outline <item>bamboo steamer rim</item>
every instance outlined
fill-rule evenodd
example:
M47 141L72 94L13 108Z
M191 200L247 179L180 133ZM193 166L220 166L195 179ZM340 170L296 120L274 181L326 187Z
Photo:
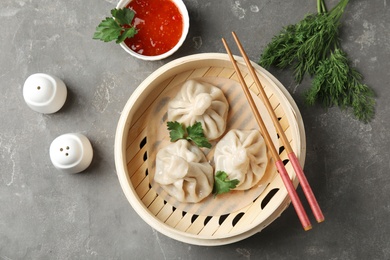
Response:
M128 100L122 112L116 130L114 155L115 153L115 162L118 178L122 189L128 201L141 218L154 229L163 234L176 240L191 244L198 245L211 246L222 245L237 242L259 232L277 218L287 207L290 202L287 192L280 201L273 201L275 206L274 210L269 216L256 226L240 234L229 237L221 238L211 238L201 237L180 231L160 221L156 216L152 215L148 209L138 196L128 174L126 159L127 139L128 134L134 114L130 113L136 111L142 104L142 99L140 99L145 91L153 82L157 80L161 82L175 75L169 73L181 67L181 72L191 68L191 64L202 61L220 61L230 65L230 61L227 54L215 53L204 53L183 57L172 61L159 68L151 74L137 87ZM306 150L306 143L304 127L301 115L295 102L289 93L281 83L271 74L263 68L256 64L252 63L256 71L260 73L274 83L276 92L281 96L287 99L289 108L285 113L290 113L290 117L295 118L298 129L298 143L300 143L300 150L296 152L302 166L304 165ZM239 64L245 64L242 58L235 56ZM293 176L294 185L297 186L298 182L296 176Z

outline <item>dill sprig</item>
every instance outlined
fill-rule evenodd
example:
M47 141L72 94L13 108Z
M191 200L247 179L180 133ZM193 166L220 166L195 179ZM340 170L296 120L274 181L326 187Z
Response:
M263 67L268 68L272 65L282 69L289 67L294 68L294 78L297 83L301 83L305 75L314 76L312 89L307 92L305 101L309 104L313 104L317 101L321 102L327 107L336 105L342 108L352 107L355 116L360 120L367 122L373 118L375 102L373 91L366 85L361 83L362 76L353 68L351 68L346 53L340 49L340 41L338 37L341 17L349 0L342 0L332 9L328 12L325 5L324 0L317 0L317 14L310 14L305 16L304 19L296 24L284 27L280 33L274 37L264 50L261 56L259 63Z
M374 115L374 107L375 103L373 91L366 85L361 83L362 76L357 70L351 67L346 53L339 48L336 48L327 59L321 61L316 71L311 88L306 93L306 102L312 106L317 100L327 107L338 106L343 109L352 108L355 117L364 122L368 122Z
M265 49L261 56L260 65L267 68L273 65L283 69L292 65L294 69L295 80L300 84L306 73L313 75L320 60L326 58L332 47L338 40L338 30L340 23L340 19L348 0L342 0L329 12L327 12L323 1L319 0L318 14L309 14L301 21L294 25L289 25L283 29L279 35L275 36Z

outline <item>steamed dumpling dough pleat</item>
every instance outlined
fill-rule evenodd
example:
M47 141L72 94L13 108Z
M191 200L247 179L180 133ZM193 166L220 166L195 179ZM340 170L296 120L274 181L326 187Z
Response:
M211 193L214 184L213 169L200 149L189 142L185 140L179 140L161 149L156 156L156 169L154 179L169 195L181 202L195 203L200 201Z
M202 125L205 136L210 140L216 139L222 135L226 128L226 124L229 106L228 102L222 91L219 88L207 83L200 82L195 80L189 80L184 83L179 92L170 102L168 106L168 121L177 121L183 124L187 127L192 125L199 121Z
M240 181L235 190L247 190L257 184L264 174L267 166L268 161L266 145L263 138L258 130L240 130L232 129L217 143L214 155L215 167L215 171L222 171L226 172L230 180L236 179Z

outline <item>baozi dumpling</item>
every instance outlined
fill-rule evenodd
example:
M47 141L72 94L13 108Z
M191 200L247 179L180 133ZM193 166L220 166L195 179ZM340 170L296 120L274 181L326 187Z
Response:
M188 202L195 203L200 201L211 193L214 183L213 168L208 162L204 154L198 147L183 139L170 144L157 152L156 159L156 169L154 179L169 195L181 202Z
M240 130L232 129L217 143L214 155L215 167L215 171L225 171L230 180L236 179L240 181L234 190L247 190L257 184L264 174L268 163L267 150L266 145L262 136L258 130Z
M168 106L168 121L177 121L187 126L192 126L196 122L200 122L203 128L204 134L209 140L214 140L221 136L224 132L226 128L226 124L229 106L228 102L224 94L219 88L207 83L200 82L195 80L189 80L184 83L179 92L170 102Z

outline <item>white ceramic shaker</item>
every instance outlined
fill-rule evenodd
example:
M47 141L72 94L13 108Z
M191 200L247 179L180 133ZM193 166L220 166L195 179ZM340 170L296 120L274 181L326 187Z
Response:
M91 163L93 156L93 151L92 146L90 142L87 137L81 134L77 133L68 133L60 136L53 140L50 146L50 157L53 164L57 169L67 173L78 173L84 171Z
M58 111L64 104L66 100L67 96L67 90L66 86L62 80L55 76L47 74L41 73L37 73L29 76L26 80L23 87L23 96L25 101L30 108L37 112L48 114L54 113Z

